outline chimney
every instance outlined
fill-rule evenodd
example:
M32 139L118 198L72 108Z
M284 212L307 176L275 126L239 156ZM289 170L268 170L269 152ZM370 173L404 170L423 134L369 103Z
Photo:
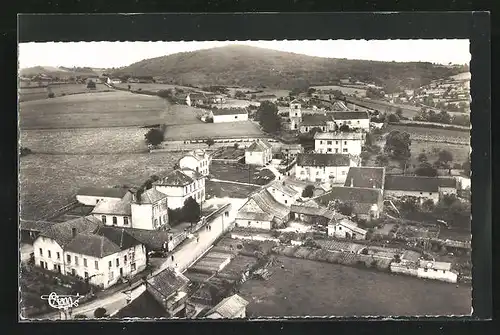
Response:
M350 187L354 187L353 177L352 179L351 177Z
M75 238L77 234L77 230L74 226L72 229L72 237Z
M135 189L130 189L129 192L131 193L132 197L132 202L135 203L137 202L137 198L136 191Z

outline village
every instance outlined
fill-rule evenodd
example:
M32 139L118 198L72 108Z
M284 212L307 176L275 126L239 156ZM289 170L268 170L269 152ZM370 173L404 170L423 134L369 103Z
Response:
M462 173L428 176L393 172L379 162L372 164L363 159L363 153L374 144L374 134L381 138L385 125L372 122L373 111L361 111L340 99L331 102L331 108L303 108L308 99L304 96L289 100L286 113L280 112L283 129L298 136L310 136L302 143L286 143L280 138L269 136L241 138L215 138L208 149L201 149L207 139L188 139L177 145L195 145L178 162L173 170L161 176L155 176L139 188L103 188L97 185L79 190L73 202L48 221L21 220L20 225L24 246L23 261L63 286L73 287L79 282L82 299L79 307L50 315L63 319L105 317L183 317L232 318L245 317L248 301L238 294L238 287L251 278L267 281L273 274L277 255L356 267L453 283L470 282L470 240L448 238L447 231L455 229L457 224L442 217L463 219L458 212L471 205L463 195L470 187L470 179ZM256 186L243 198L208 198L206 182L211 180L223 183L224 171L248 169L248 177L231 183ZM255 108L212 108L202 117L213 123L238 123L255 119ZM191 93L177 98L185 105L217 106L226 102L226 96ZM274 104L275 97L267 96L261 100ZM150 152L162 151L161 146L154 146ZM119 83L108 79L110 86Z

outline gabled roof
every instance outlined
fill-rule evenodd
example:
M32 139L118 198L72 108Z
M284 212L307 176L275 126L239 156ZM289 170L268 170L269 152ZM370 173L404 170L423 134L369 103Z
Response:
M352 221L345 218L342 219L335 224L340 225L341 225L355 232L363 235L367 233L367 231L357 226L356 223L352 222Z
M103 214L116 215L131 216L131 208L132 194L129 192L127 192L122 199L105 199L98 202L94 208L91 213L94 214Z
M272 148L272 146L267 140L263 139L259 139L253 143L247 148L246 147L246 151L251 152L263 152Z
M165 309L154 297L149 291L145 290L145 291L123 308L117 312L114 316L117 318L158 318L165 317L169 316Z
M334 120L344 120L363 119L369 119L369 116L367 112L355 111L335 111L330 113L333 116Z
M273 215L266 213L243 212L238 212L236 216L236 219L245 220L267 221L272 221L274 217Z
M45 230L56 223L57 222L52 222L36 220L28 220L20 219L19 224L19 228L22 230L30 231L41 232Z
M88 196L103 197L116 198L120 199L127 193L128 189L124 188L105 188L89 187L85 187L78 190L77 195Z
M182 274L172 269L168 268L164 270L153 276L146 281L146 285L147 289L155 298L158 302L162 303L163 299L167 299L174 295L175 293L189 283L189 279Z
M302 117L302 121L299 126L325 126L327 121L331 121L331 118L326 115L317 113L318 114L304 114Z
M409 176L391 175L387 175L385 179L385 189L390 190L408 191L427 192L438 192L440 187L447 187L456 188L456 180L453 178L424 177L420 176Z
M297 156L297 165L300 166L350 166L350 159L349 155L338 154L306 153L299 153Z
M196 180L204 178L205 177L198 172L194 170L187 168L181 168L180 171L184 174L192 179L193 181Z
M291 206L290 211L294 213L315 216L320 216L330 220L335 219L337 220L343 218L343 215L327 209L326 207L318 206L314 207L307 204L296 203Z
M349 111L349 108L343 103L345 102L339 101L335 101L332 105L332 110L335 111Z
M342 202L351 202L354 206L354 214L365 214L369 212L373 204L378 204L382 199L382 193L380 189L366 188L336 187L333 187L330 191L313 199L315 201L324 206L328 206L329 202L332 201L338 200Z
M275 200L273 196L266 190L259 191L261 192L256 193L251 197L264 212L272 215L280 220L284 219L288 215L290 211L288 207L282 204Z
M269 186L268 185L268 189L273 188L280 192L281 192L288 195L292 197L296 196L299 192L297 190L286 184L286 182L282 181L276 181Z
M92 216L87 216L59 223L54 224L43 231L42 231L40 235L54 240L63 248L73 240L73 228L76 229L76 234L91 232L95 231L97 227L101 225L100 221Z
M363 140L363 134L358 132L317 132L314 136L315 141L316 140Z
M167 176L160 180L154 183L155 185L172 186L185 186L190 184L194 182L194 179L184 173L183 171L179 170L175 170L171 172L167 175Z
M202 100L207 98L207 96L205 94L196 92L197 93L190 93L189 95L190 99L197 99Z
M215 317L226 318L232 318L236 316L238 312L247 306L248 302L237 294L231 296L224 299L207 313L206 317L209 318L215 314Z
M216 109L212 110L212 112L214 116L231 115L235 115L248 114L248 110L245 108L229 108L225 109Z
M346 179L344 186L348 187L365 188L374 188L383 189L385 181L385 167L350 167Z
M210 155L204 150L202 149L198 149L193 151L192 151L187 154L181 158L180 157L179 161L186 157L192 157L199 161L206 158Z
M133 237L141 243L144 244L149 251L158 251L162 250L164 243L169 241L169 236L170 238L171 233L165 230L152 230L133 228L124 228L127 232L127 233Z
M137 199L137 203L144 204L154 204L168 197L167 196L167 195L158 191L154 188L152 188L145 191L140 195L140 199Z

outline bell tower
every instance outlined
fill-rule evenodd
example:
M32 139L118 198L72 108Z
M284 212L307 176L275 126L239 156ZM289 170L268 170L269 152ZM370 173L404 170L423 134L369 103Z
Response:
M300 101L294 100L290 102L289 115L290 120L291 124L291 130L298 130L302 121L302 113Z

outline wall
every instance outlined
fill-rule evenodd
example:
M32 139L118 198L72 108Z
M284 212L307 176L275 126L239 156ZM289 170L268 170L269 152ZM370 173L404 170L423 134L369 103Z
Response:
M346 124L351 128L357 128L367 130L369 130L369 119L354 119L352 120L336 120L337 125L340 126L344 124ZM358 108L360 112L361 111L360 107L355 107Z
M417 272L417 276L420 278L432 279L449 282L452 283L456 283L457 281L457 274L450 271L437 270L431 269L427 269L427 271L423 268L418 267Z
M295 170L295 178L300 180L304 180L312 182L316 182L319 178L319 181L324 182L331 181L336 184L344 184L346 179L349 168L349 166L333 167L305 167L296 165ZM335 178L330 178L331 175Z
M269 221L249 220L237 219L235 221L237 227L260 229L272 230L271 229L273 224Z
M168 214L167 199L165 198L154 205L160 207L153 210L153 204L139 204L133 203L131 204L132 216L132 227L138 229L145 229L152 230L157 229L162 226L168 224Z
M279 243L279 239L275 238L262 236L256 235L246 235L235 233L231 233L231 238L234 239L248 240L259 241L270 241Z
M61 268L61 272L64 273L64 254L62 249L60 245L55 241L51 239L41 236L40 236L33 242L33 249L35 261L35 266L41 266L40 261L47 263L46 268L49 270L54 270L55 265L59 265ZM40 248L42 249L43 255L40 254ZM49 257L48 252L50 249L51 257ZM59 253L59 258L57 258L57 253Z
M389 190L385 189L387 190L384 190L384 196L395 197L412 196L421 198L422 202L428 199L432 199L435 204L439 201L439 192L427 192L411 191Z
M123 276L133 275L132 276L142 271L146 268L146 249L144 245L140 244L132 248L120 252L116 254L107 256L99 261L99 270L102 275L95 277L94 283L104 285L105 288L115 284L119 279L119 269L123 268ZM132 262L130 254L131 250L135 251L134 261ZM120 265L116 267L116 258L120 259ZM124 256L127 255L127 265L124 264ZM135 262L135 270L132 271L131 264ZM112 265L109 269L109 264L110 260ZM111 271L113 275L111 278Z
M204 202L206 197L205 190L205 179L203 178L189 185L182 187L181 186L177 187L157 185L155 187L158 191L167 195L168 207L172 209L181 208L184 204L185 200L192 196L198 203Z
M97 219L104 223L103 218L104 216L106 219L105 225L107 226L128 227L132 227L131 224L131 216L116 215L100 214L96 213L92 215ZM113 217L115 217L117 221L116 225L113 224ZM124 218L127 217L128 219L128 224L125 224Z
M84 205L93 206L95 206L96 205L98 201L105 200L116 200L119 198L109 197L92 196L84 195L77 195L76 198L77 201Z
M413 276L417 276L417 269L411 267L396 263L391 263L390 268L391 272L395 273L408 275Z
M269 187L268 190L276 201L279 202L284 205L289 206L293 203L298 199L300 195L299 193L294 197L293 197L278 190L272 187Z
M213 118L213 122L216 123L235 122L244 121L248 121L248 114L238 114L236 115L214 115Z
M359 140L347 139L344 140L340 139L326 140L320 139L316 139L315 142L315 151L319 153L338 153L345 154L360 155L363 143L363 140Z
M196 171L203 175L208 175L209 171L209 163L208 159L197 160L197 159L192 156L184 156L184 157L180 159L179 164L180 168L188 168Z
M336 226L328 226L328 234L329 236L333 236L338 238L347 239L347 238L357 240L363 240L366 238L366 234L362 234L358 233L347 227L339 225L334 225ZM346 237L348 233L352 237Z

